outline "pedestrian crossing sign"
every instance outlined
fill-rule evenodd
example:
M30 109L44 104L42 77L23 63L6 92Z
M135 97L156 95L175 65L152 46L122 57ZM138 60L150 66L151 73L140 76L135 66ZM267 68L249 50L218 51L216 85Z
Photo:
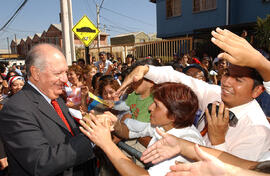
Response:
M84 44L87 47L92 43L95 38L96 38L100 31L98 29L91 21L87 16L83 16L78 23L74 26L72 30L75 34Z

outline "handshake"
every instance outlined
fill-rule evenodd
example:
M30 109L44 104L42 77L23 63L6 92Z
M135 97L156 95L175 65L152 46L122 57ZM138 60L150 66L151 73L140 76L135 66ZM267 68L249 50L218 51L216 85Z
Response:
M89 124L94 122L91 122L95 119L102 125L105 127L107 127L110 131L114 131L114 126L118 120L118 119L115 115L108 111L106 111L102 114L97 114L93 111L90 111L90 113L86 113L83 118L82 120L89 126L91 125Z
M114 143L112 140L111 132L117 129L117 122L120 122L117 117L110 112L108 111L103 112L105 113L99 114L95 114L95 112L93 111L89 111L91 112L84 115L84 116L79 122L81 126L79 127L82 133L87 136L90 140L102 149L104 150L106 147L114 145Z

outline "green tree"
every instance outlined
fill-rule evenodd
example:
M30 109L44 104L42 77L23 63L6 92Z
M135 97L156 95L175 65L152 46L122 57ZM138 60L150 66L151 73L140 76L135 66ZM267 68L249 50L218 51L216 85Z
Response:
M267 15L265 19L263 19L259 17L257 17L257 25L255 29L256 29L255 36L256 43L257 47L265 50L266 51L270 52L270 15Z

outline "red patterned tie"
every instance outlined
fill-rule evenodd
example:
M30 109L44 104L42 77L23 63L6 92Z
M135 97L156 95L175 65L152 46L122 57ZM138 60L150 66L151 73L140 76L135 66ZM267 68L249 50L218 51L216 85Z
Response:
M68 129L73 136L74 136L74 135L69 124L64 116L60 107L57 101L55 100L51 100L51 104L52 104L55 110L65 124Z

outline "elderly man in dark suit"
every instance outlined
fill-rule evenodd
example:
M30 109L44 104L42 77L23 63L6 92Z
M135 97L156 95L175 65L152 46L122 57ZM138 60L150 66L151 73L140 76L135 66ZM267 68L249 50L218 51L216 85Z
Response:
M92 175L93 171L87 161L93 156L92 145L91 141L80 132L76 123L70 114L63 100L58 96L62 93L65 82L67 82L67 77L66 73L68 68L65 58L61 51L55 46L47 44L39 44L32 48L26 59L26 69L28 81L22 90L10 98L0 113L0 135L4 142L9 164L9 171L11 176L20 176L33 175L46 176L50 175L73 176L87 176Z

